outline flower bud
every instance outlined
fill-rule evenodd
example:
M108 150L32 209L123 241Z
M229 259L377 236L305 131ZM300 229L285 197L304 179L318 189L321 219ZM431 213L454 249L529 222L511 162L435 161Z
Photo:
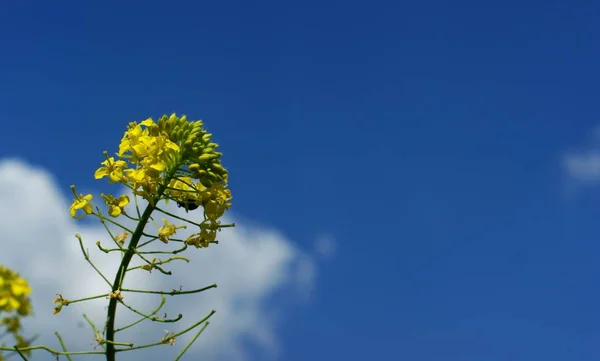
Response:
M214 183L205 177L201 178L200 179L200 183L204 186L208 188L210 188L212 185Z

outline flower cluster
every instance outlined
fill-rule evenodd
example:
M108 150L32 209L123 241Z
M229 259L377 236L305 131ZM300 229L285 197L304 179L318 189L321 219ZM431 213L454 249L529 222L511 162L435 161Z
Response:
M22 278L15 272L7 268L0 265L0 312L10 312L15 311L20 315L24 316L31 313L31 304L28 296L31 292L31 289L26 280Z
M6 314L6 316L0 317L0 328L5 328L0 334L12 334L17 347L25 347L29 346L29 341L24 338L21 334L21 317L32 315L32 309L29 297L31 289L26 280L22 278L15 272L1 265L0 266L0 315ZM0 352L0 361L5 360Z
M95 179L108 178L109 183L122 183L132 191L134 195L142 197L152 205L156 205L161 200L172 200L188 211L201 207L204 211L204 221L200 223L200 230L186 240L186 244L198 247L206 247L216 239L216 233L220 228L220 219L231 204L231 193L227 186L228 172L222 165L220 161L222 153L216 151L218 144L211 141L212 135L204 129L202 121L188 121L185 115L180 117L174 115L163 116L156 122L150 118L139 123L131 122L121 140L116 157L109 157L105 151L105 159L95 173ZM92 196L79 194L73 189L75 197L70 209L71 217L80 218L93 213ZM117 217L123 214L127 215L125 207L129 204L129 198L125 195L118 197L103 194L102 198L109 207L109 215ZM174 234L175 228L162 229L160 239L166 243L170 235Z

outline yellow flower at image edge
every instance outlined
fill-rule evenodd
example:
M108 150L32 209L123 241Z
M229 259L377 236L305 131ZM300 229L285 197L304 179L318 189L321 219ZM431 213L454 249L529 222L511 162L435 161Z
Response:
M0 265L0 312L3 311L10 312L15 310L20 314L24 315L28 314L31 310L29 299L27 296L31 293L31 289L26 280L19 277L17 273Z
M93 212L93 208L91 202L93 198L92 194L88 194L84 196L81 194L75 199L69 209L71 217L76 218L83 218L84 216ZM76 211L81 209L86 213L81 216L76 216Z

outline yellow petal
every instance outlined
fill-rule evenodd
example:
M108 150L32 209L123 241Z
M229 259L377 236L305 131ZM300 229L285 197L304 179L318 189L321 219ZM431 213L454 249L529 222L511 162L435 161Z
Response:
M101 178L106 176L109 175L108 169L104 167L102 167L97 169L94 175L95 179L101 179Z
M130 203L129 197L126 195L122 195L124 196L119 197L119 202L118 204L120 208L124 207Z
M118 217L121 213L121 209L117 206L111 205L109 208L109 214L113 217Z

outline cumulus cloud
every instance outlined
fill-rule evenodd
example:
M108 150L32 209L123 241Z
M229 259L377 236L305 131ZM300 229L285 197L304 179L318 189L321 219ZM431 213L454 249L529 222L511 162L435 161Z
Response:
M169 296L160 316L176 317L180 312L184 318L177 323L153 323L146 321L118 335L120 341L132 340L137 344L159 341L165 330L177 332L193 324L214 309L218 312L210 320L211 324L192 347L184 359L226 360L246 360L251 358L246 346L250 344L264 352L259 359L277 355L280 346L276 331L277 320L284 305L271 303L272 296L281 291L294 292L299 296L309 294L313 288L316 271L316 263L277 230L264 228L246 221L237 223L236 228L224 229L219 235L219 244L206 249L191 248L181 254L191 262L175 261L164 266L174 274L169 277L158 272L133 271L127 274L125 288L154 290L197 289L216 283L218 287L198 294ZM15 160L0 160L0 250L0 263L17 271L31 283L33 289L32 300L36 315L25 323L27 330L33 330L41 336L36 343L59 348L54 332L59 330L71 352L92 349L93 335L91 329L81 316L85 313L101 330L106 316L107 300L102 298L67 306L57 315L52 315L52 301L58 292L69 300L93 295L106 294L109 290L107 283L86 263L75 234L81 234L92 261L111 282L119 262L118 252L104 254L94 245L98 240L106 247L111 246L106 231L100 224L73 221L68 215L69 199L65 199L52 176L46 171ZM129 360L158 359L172 359L191 338L193 332L177 340L175 347L165 346L135 351L123 356ZM149 312L160 303L160 296L125 292L125 301L143 312ZM123 325L138 319L137 315L120 306L117 315L117 323ZM171 204L165 207L172 213L184 216L184 211ZM191 233L190 229L177 231L180 238ZM47 359L44 354L34 358Z

